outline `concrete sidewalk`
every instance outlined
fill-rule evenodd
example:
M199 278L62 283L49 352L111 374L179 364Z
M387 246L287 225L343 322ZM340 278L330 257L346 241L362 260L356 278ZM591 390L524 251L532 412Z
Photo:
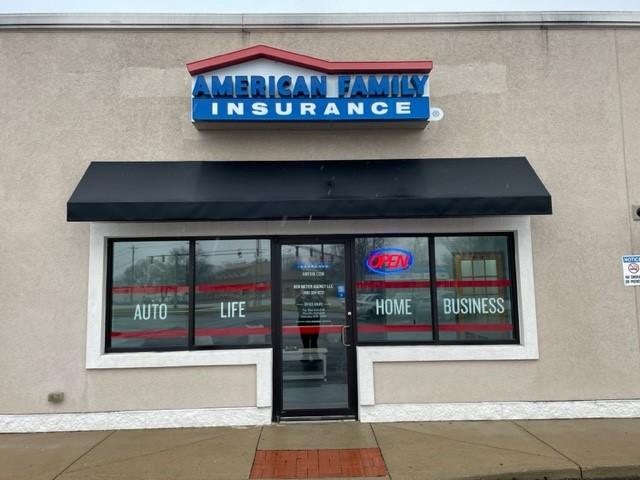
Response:
M388 471L375 478L406 479L525 479L640 478L640 419L609 419L605 420L576 420L362 424L357 422L286 424L258 427L112 431L38 434L0 434L0 480L51 480L160 479L164 480L233 479L250 479L255 459L268 457L275 450L338 452L343 449L381 452ZM310 469L304 475L287 478L312 478ZM259 476L254 466L252 478L279 478Z

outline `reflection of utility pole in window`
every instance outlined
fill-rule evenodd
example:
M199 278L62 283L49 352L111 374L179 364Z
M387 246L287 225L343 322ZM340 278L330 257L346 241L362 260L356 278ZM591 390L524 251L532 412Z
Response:
M260 257L260 240L256 238L256 256L254 260L254 284L258 284L258 261ZM260 301L259 297L263 296L256 289L251 297L254 301L249 303L250 306L253 302L253 305L259 305Z
M135 282L135 249L136 249L135 245L131 245L131 276L129 284L130 286L130 302L133 306L133 289Z
M165 268L162 268L160 281L162 286L160 289L160 301L161 303L165 303L165 299L167 295L167 289L168 291L166 284L167 284L166 277L166 273L164 269Z
M174 255L174 276L175 280L174 283L175 287L174 292L174 308L177 308L177 304L178 302L177 298L178 286L178 255L177 251Z

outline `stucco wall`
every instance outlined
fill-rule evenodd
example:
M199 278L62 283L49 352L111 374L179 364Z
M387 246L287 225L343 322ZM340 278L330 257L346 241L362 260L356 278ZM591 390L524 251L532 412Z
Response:
M66 223L66 201L91 160L332 159L422 157L527 156L553 196L554 215L532 219L540 357L538 361L377 364L375 371L376 399L379 403L640 398L640 355L635 290L622 285L620 255L640 250L640 223L631 224L629 205L640 202L640 92L640 61L637 57L640 29L572 28L439 29L425 30L220 32L185 30L104 30L0 31L0 257L0 304L5 315L0 323L0 413L206 407L255 405L255 369L250 366L88 371L84 364L89 225ZM432 104L444 109L446 119L423 130L239 131L197 131L189 121L189 79L184 63L260 43L332 60L433 59ZM65 390L66 402L56 407L46 403L47 392Z

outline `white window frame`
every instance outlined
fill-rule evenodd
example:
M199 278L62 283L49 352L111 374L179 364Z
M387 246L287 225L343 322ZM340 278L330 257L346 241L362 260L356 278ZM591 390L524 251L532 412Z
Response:
M501 216L446 219L419 219L347 221L229 222L157 223L90 223L90 242L86 358L86 369L142 368L227 365L254 365L256 370L258 406L270 406L272 402L272 348L219 350L105 353L105 311L106 293L107 239L114 238L196 236L225 236L328 235L350 234L357 235L470 233L483 232L499 233L508 232L514 233L515 259L520 343L504 345L427 345L405 346L357 346L357 365L359 400L360 405L374 405L374 363L401 362L516 360L534 360L539 359L530 221L530 216Z
M357 346L358 396L360 405L375 405L374 370L374 363L405 362L485 361L498 360L537 360L539 356L534 284L530 216L505 216L503 217L486 217L474 218L464 225L456 224L447 229L433 230L424 233L463 233L488 232L493 233L514 232L514 244L519 326L519 344L487 345L431 345L409 346Z

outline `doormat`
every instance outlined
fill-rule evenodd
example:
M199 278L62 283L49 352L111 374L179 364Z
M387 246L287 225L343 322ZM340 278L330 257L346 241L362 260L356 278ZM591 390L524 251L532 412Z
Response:
M257 450L249 479L295 479L318 478L378 477L387 475L387 470L379 448L365 448L361 449L294 450Z

